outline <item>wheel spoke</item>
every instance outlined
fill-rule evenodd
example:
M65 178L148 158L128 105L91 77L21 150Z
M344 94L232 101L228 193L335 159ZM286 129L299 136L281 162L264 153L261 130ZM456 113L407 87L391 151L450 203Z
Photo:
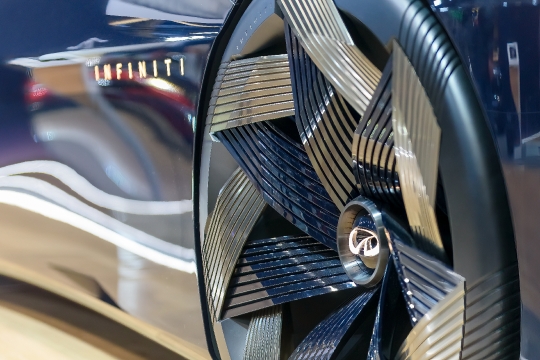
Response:
M207 290L207 297L212 323L220 319L224 299L224 291L227 287L244 244L255 223L263 210L265 205L264 201L247 177L241 170L237 170L223 189L217 201L215 209L210 220L202 248L202 254L205 285Z
M208 122L212 124L210 133L255 122L276 119L295 115L287 55L274 55L226 62L221 65L214 87L208 113Z
M409 317L404 299L402 294L398 276L393 262L389 262L386 269L384 278L381 284L381 293L377 307L377 311L368 353L368 360L380 360L391 359L393 354L397 351L396 343L401 339L405 339L411 328L406 322Z
M388 232L391 255L398 274L402 291L406 300L412 326L414 325L439 302L442 300L458 286L465 281L463 277L453 271L446 264L418 249L414 240L388 213L383 212L383 221Z
M302 47L330 82L362 117L381 76L380 72L361 52L354 44L333 1L329 0L315 0L311 1L297 0L279 0L278 3L288 24L289 24L300 41Z
M357 287L345 274L336 252L321 245L310 236L285 237L257 240L248 240L238 261L227 292L223 313L223 319L254 311L266 307L346 289Z
M302 146L293 141L275 126L268 122L261 122L218 132L214 135L222 142L244 170L251 180L257 187L268 204L286 219L306 233L332 249L336 249L336 228L339 212L320 182Z
M362 53L354 44L333 2L326 0L305 1L295 0L279 0L279 4L285 17L285 30L290 64L297 125L303 143L316 171L335 204L341 210L349 200L358 195L350 165L352 161L350 153L353 133L360 118L362 119L382 74Z
M353 132L359 117L356 113L335 90L316 66L300 44L290 27L286 25L286 35L290 64L296 113L295 119L302 143L322 183L338 208L342 209L348 200L356 195L353 175L350 167L351 161L350 151Z
M462 282L424 316L412 330L398 352L398 359L402 360L409 359L431 359L435 358L446 359L452 359L459 358L463 336L463 331L464 319L463 315L465 307L464 300L465 294L464 287L464 283Z
M389 235L389 239L392 256L413 328L398 351L398 358L403 360L408 359L429 359L433 358L450 359L460 355L465 315L465 279L451 270L448 266L435 258L415 248L413 239L387 213L383 213L384 222Z
M276 306L254 312L249 325L244 354L244 359L257 360L279 360L281 351L282 317L282 306Z
M428 97L413 67L397 41L393 43L393 79L392 83L393 103L393 124L396 158L402 193L409 224L416 239L425 242L439 258L445 259L444 250L435 215L434 209L439 159L440 137L441 132Z
M335 352L340 349L354 333L358 326L365 320L371 328L372 323L369 318L366 321L366 307L374 297L378 289L372 289L354 298L329 316L315 327L295 350L289 359L295 360L304 359L330 359L337 355Z
M520 311L519 283L518 266L515 264L491 275L476 284L467 284L466 295L465 325L462 355L462 359L484 359L497 356L519 353Z
M392 245L394 250L392 254L402 281L402 285L407 301L412 322L415 323L427 313L436 303L440 301L460 284L464 279L442 263L426 254L412 247L407 245L399 240L395 239Z
M363 117L358 124L354 133L352 148L353 171L355 175L357 186L362 194L373 199L378 199L402 207L402 201L398 176L396 170L392 121L392 62L390 58L383 72L381 80Z

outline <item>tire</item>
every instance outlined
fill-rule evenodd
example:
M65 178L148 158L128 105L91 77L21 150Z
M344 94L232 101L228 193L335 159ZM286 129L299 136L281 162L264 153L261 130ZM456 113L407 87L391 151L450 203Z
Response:
M207 90L201 101L195 152L195 223L198 249L199 283L209 346L213 357L225 359L346 359L350 358L451 359L519 358L520 302L517 260L507 197L496 150L470 80L447 35L429 9L420 1L381 1L377 9L355 2L322 0L256 0L237 3L215 45L205 78ZM376 20L381 8L392 23L384 27Z

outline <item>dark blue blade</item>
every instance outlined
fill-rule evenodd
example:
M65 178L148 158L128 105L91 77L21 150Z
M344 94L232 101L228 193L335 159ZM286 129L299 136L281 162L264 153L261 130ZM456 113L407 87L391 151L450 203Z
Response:
M381 286L381 294L379 299L375 321L368 354L368 360L391 360L395 354L397 348L403 341L410 331L411 327L409 321L409 317L404 299L402 295L399 279L393 262L389 262Z
M270 306L332 292L357 287L346 275L336 252L322 245L310 236L287 236L260 240L248 240L237 263L233 276L229 284L222 317L227 318L250 312Z
M362 119L355 130L352 148L353 169L358 187L364 195L372 199L381 201L401 207L403 206L393 147L394 143L392 120L392 59L390 58L386 65L379 83Z
M378 289L372 289L358 296L340 308L316 326L300 344L289 358L290 360L309 359L331 359L336 357L339 351L355 331L364 318L368 315L366 307Z
M291 29L287 24L285 28L294 101L296 114L295 118L298 130L307 153L316 171L329 194L339 208L343 207L348 200L358 195L352 171L351 148L353 134L360 116L345 102L314 64L302 47Z
M341 208L351 199L359 194L399 206L402 205L399 182L395 168L393 145L391 86L391 60L386 69L365 113L362 117L348 104L328 81L303 48L291 28L286 24L285 30L290 64L291 81L296 113L295 120L304 145L314 167L334 202Z
M336 250L336 227L339 215L339 211L320 182L316 173L303 147L292 140L270 122L262 122L229 129L215 133L216 137L222 142L258 189L267 203L282 216L304 232L332 249Z
M455 288L464 279L447 265L413 246L413 241L404 229L400 228L396 222L390 220L388 215L384 213L385 225L390 235L389 239L391 243L391 253L398 275L403 294L405 298L410 317L411 323L413 326L436 304Z

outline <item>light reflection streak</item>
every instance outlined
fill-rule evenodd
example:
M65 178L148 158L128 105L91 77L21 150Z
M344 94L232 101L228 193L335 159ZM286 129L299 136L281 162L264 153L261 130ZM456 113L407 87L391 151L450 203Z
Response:
M193 23L214 24L219 25L223 23L224 18L231 6L231 2L226 0L215 1L197 1L181 3L177 2L168 2L169 6L163 6L163 2L152 0L139 3L129 0L109 0L106 9L106 15L158 20L177 21L181 21ZM182 8L175 8L175 5L182 4Z
M192 200L168 201L145 201L128 199L107 193L96 187L70 167L58 162L43 160L38 160L34 161L29 161L3 167L0 168L0 178L8 176L20 174L39 173L49 175L55 177L73 190L87 200L100 207L125 213L143 215L169 215L180 214L191 212L193 207Z
M143 83L148 85L168 92L175 93L182 95L186 95L183 89L170 82L160 78L148 78L150 79L146 79L142 80Z
M82 230L125 250L158 264L187 273L195 273L196 269L194 260L189 261L181 259L168 255L137 242L106 227L74 212L61 206L52 203L32 195L11 190L0 190L0 203L15 206L44 216L49 218L72 226ZM192 260L194 257L193 250L182 248L186 252L191 252ZM178 245L168 244L180 248ZM154 238L150 235L146 234L150 238ZM156 240L163 241L156 238Z
M199 35L190 35L190 36L170 37L165 39L166 42L174 42L192 40L200 40L210 38L209 36Z
M165 241L126 224L88 205L51 184L42 180L24 176L10 176L12 177L0 178L0 188L16 190L36 195L49 201L57 204L70 211L82 216L107 228L116 232L124 235L137 242L148 246L163 253L180 258L190 260L194 260L194 253L192 249L188 249Z

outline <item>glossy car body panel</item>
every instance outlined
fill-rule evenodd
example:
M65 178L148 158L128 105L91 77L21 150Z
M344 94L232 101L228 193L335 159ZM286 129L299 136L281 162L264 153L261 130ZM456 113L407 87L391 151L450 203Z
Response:
M60 1L3 2L0 6L0 19L3 35L0 41L0 192L1 234L0 273L20 278L59 293L110 316L189 358L208 358L197 285L192 220L192 147L201 82L210 48L231 6L228 0L162 2L141 0Z

